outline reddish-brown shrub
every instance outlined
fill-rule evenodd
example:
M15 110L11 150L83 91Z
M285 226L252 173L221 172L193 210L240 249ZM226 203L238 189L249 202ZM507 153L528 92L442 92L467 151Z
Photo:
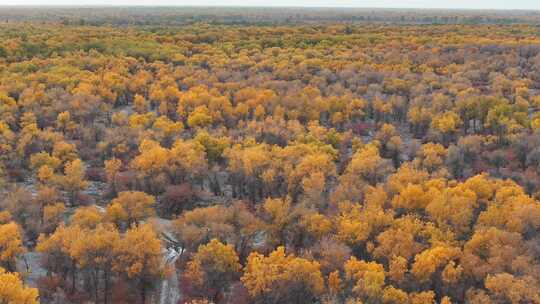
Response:
M166 187L165 192L161 197L160 202L160 208L164 215L175 215L179 214L184 210L192 208L197 198L196 194L189 183L184 183L180 185L171 185Z

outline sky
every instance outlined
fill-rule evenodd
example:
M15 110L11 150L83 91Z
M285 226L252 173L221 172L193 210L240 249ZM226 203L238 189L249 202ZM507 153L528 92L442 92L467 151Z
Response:
M93 5L117 5L121 6L128 5L159 6L290 6L327 7L348 7L393 8L431 8L470 9L527 9L540 10L540 0L433 0L396 0L392 1L388 0L75 0L0 0L0 5L80 5L84 6Z

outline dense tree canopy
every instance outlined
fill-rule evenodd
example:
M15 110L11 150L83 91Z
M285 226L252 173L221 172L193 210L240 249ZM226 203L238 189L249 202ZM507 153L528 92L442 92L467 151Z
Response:
M0 110L0 303L37 303L55 303L160 303L164 288L178 288L179 303L404 303L415 304L438 303L540 303L540 39L534 15L507 17L494 13L477 18L458 12L453 16L386 12L353 15L312 11L285 20L272 10L264 14L256 10L232 23L228 9L212 17L174 20L175 12L161 13L161 24L153 8L143 17L125 12L89 17L82 10L77 21L60 9L49 14L0 12Z

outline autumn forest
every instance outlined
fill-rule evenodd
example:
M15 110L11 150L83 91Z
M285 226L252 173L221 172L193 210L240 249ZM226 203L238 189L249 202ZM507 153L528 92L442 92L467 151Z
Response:
M0 8L0 304L66 303L205 304L452 304L540 304L540 13L454 11L221 9L65 8Z

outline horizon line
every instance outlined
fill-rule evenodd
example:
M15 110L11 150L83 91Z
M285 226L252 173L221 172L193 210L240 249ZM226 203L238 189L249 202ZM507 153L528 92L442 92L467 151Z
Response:
M462 11L523 11L540 12L540 8L478 8L452 7L381 7L359 6L354 6L342 5L344 6L322 5L313 6L307 5L303 6L293 5L223 5L198 5L194 4L190 5L166 5L154 4L150 5L144 4L125 5L121 4L44 4L0 4L0 8L10 7L33 8L102 8L186 8L278 8L291 9L289 8L304 9L361 9L384 10L439 10Z

